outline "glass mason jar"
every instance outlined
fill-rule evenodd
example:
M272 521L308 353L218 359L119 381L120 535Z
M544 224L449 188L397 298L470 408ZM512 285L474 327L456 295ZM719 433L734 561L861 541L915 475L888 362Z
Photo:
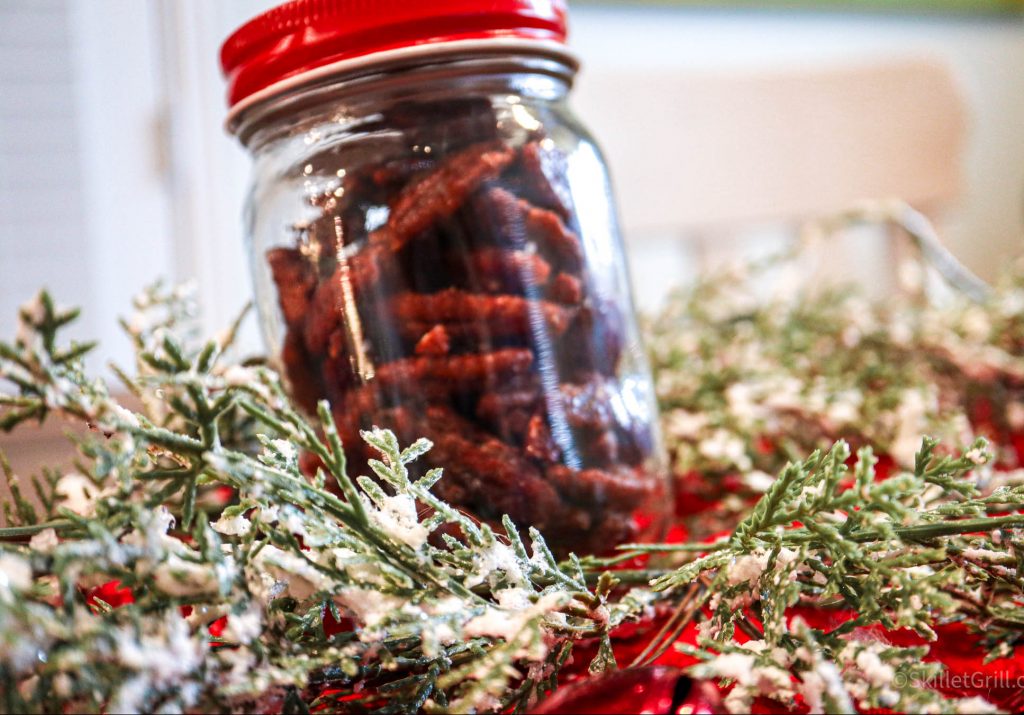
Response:
M496 523L507 513L519 526L536 525L558 552L601 553L624 541L656 537L670 502L649 368L640 342L607 170L598 148L565 103L577 65L565 46L565 10L550 0L498 0L481 12L476 1L311 3L300 0L256 18L228 40L221 55L233 102L227 125L254 156L254 179L248 206L247 227L261 328L298 405L311 413L319 399L328 400L354 472L365 473L369 453L358 432L376 425L392 429L404 444L425 436L435 445L419 464L445 468L435 493L484 522Z

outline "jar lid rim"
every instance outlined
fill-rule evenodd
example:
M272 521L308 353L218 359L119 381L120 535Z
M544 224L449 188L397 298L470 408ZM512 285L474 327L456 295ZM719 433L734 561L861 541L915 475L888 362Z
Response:
M519 52L546 56L559 60L574 72L579 66L578 58L564 43L556 42L503 38L480 40L465 40L437 43L384 51L327 64L281 80L253 93L230 106L224 126L229 133L236 134L242 122L242 115L251 108L279 96L329 77L357 72L380 65L474 52L491 52L499 50L509 54Z
M219 62L228 84L227 101L233 113L238 104L255 94L323 67L362 57L379 57L382 53L459 41L491 39L514 39L565 45L567 34L567 12L565 0L433 0L429 2L411 2L407 0L293 0L255 17L235 31L222 45Z

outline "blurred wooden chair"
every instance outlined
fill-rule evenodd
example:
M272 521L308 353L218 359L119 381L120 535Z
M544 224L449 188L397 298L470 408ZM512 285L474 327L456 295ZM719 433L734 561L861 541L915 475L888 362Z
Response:
M649 293L675 281L669 272L702 270L741 253L761 250L780 235L780 227L795 227L806 219L842 210L859 199L901 198L934 220L957 199L961 185L961 159L967 134L964 104L945 65L927 60L899 60L881 63L738 73L716 73L679 70L654 73L584 72L573 102L598 137L611 165L635 273L646 276L639 289L641 305L651 303ZM893 246L860 238L850 247L835 247L830 260L875 282Z

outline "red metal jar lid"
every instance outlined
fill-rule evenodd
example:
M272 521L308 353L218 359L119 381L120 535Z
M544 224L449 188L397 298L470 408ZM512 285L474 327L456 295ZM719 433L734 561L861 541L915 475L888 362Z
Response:
M256 94L299 75L340 62L387 51L462 40L513 39L564 43L567 35L566 0L293 0L254 18L229 37L221 48L221 66L228 83L228 103L233 107Z

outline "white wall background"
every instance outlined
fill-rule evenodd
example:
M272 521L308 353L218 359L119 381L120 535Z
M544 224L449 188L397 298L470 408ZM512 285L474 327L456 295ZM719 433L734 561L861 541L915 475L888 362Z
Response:
M3 312L0 326L9 327L17 305L39 287L40 278L45 275L55 285L65 286L66 300L84 303L93 299L93 286L89 280L76 280L89 259L89 247L80 232L86 216L81 158L82 148L75 124L65 122L76 110L71 21L67 8L58 2L44 0L34 3L24 0L0 6L0 308Z
M0 335L13 333L13 309L31 286L47 283L66 301L86 304L89 328L122 356L127 346L117 338L114 315L127 309L129 296L151 278L197 279L211 327L223 325L247 299L249 290L240 216L247 171L246 154L221 130L223 89L216 63L218 44L236 25L274 2L261 0L6 0L0 4L0 83L30 85L39 105L31 105L29 95L0 85L0 149L16 145L34 153L43 173L34 211L63 183L74 185L64 195L68 215L54 213L47 227L25 223L29 205L13 193L31 185L26 170L0 159ZM971 118L963 200L950 215L948 242L963 260L986 277L1022 250L1024 234L1024 20L1018 18L927 17L797 12L726 11L623 6L575 6L571 40L585 63L581 82L604 71L754 71L913 56L935 57L949 64L964 92ZM22 16L45 10L60 18L71 69L49 85L28 73L41 65L68 68L57 51L35 46L40 31ZM655 266L677 266L662 259L676 235L645 236L624 226L635 255L634 269L645 274ZM29 143L22 136L67 138L72 149ZM658 290L643 293L648 304L658 299L661 285L675 277L674 268L659 275ZM628 175L612 166L618 181L643 181L631 169ZM670 116L650 131L672 132ZM56 97L72 98L65 109L51 102ZM63 167L51 168L55 152L65 159ZM20 30L9 20L20 12ZM577 106L585 120L588 106Z
M17 307L45 284L59 302L87 307L78 334L90 337L101 335L116 356L125 356L129 344L116 332L113 311L127 309L133 294L155 276L169 273L172 246L160 126L163 98L160 68L162 58L152 41L157 29L151 9L143 2L70 2L66 0L4 0L0 5L0 314L0 335L11 336Z

